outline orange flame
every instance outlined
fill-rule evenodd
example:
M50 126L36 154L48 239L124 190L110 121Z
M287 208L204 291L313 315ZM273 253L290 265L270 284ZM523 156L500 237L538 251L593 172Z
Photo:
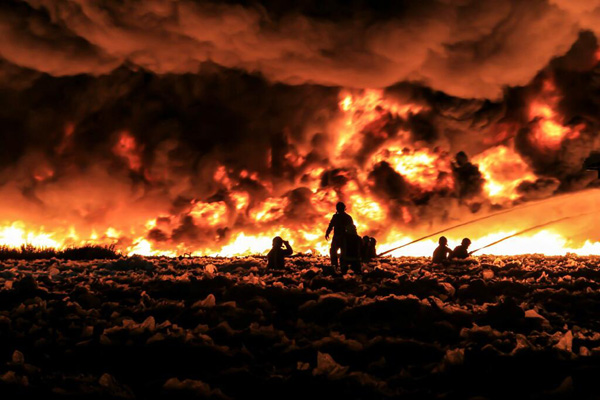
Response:
M583 126L578 126L571 128L563 125L563 121L559 114L555 111L560 100L560 96L552 80L549 79L544 82L542 91L539 98L535 100L530 104L529 111L529 117L533 124L533 132L532 141L544 150L549 150L551 151L559 149L563 141L569 139L574 139L578 137Z
M484 187L489 198L496 202L503 202L509 200L515 200L520 196L515 190L521 183L528 180L533 181L537 178L533 173L530 168L518 154L512 149L505 146L497 146L487 150L473 158L473 162L478 165L480 171L485 179Z
M311 159L300 145L294 145L284 159L300 173L278 186L258 172L247 169L238 171L215 165L211 171L212 185L222 191L218 198L185 200L180 211L174 211L169 204L149 204L133 199L124 203L115 200L104 210L87 209L86 202L79 211L68 210L47 216L49 223L42 226L24 218L4 217L0 229L0 244L16 247L26 244L58 248L89 243L114 244L125 254L158 255L194 254L231 256L253 254L269 250L273 236L288 238L296 251L327 254L329 246L323 236L337 201L345 201L360 233L377 237L381 251L405 243L432 227L423 223L419 208L382 200L369 185L369 172L377 163L386 162L419 194L453 193L456 184L448 147L432 149L422 143L414 143L410 132L389 128L426 109L422 105L410 103L403 104L386 98L381 90L368 90L363 92L346 92L339 100L340 118L331 122L329 160L308 164ZM534 181L537 177L509 143L492 148L472 157L485 179L485 190L489 203L509 205L520 198L516 188L525 180ZM579 131L564 126L556 110L558 99L555 88L549 83L530 107L530 118L534 121L533 140L545 149L556 149L563 141L577 137ZM554 229L547 229L529 236L516 238L490 249L489 253L504 254L542 252L549 254L563 254L568 251L584 254L600 251L600 243L588 241L577 246ZM139 172L143 169L142 147L129 132L122 132L111 151L125 161L130 170ZM516 231L511 222L495 227L494 233L479 231L472 241L484 244ZM182 220L191 219L203 240L176 239L174 233ZM436 245L432 239L398 251L394 255L430 255ZM366 153L364 164L355 162L367 136L379 144ZM53 177L52 168L41 165L34 175L40 182ZM237 183L238 179L255 182L262 189L259 196ZM466 212L455 198L446 198L458 214ZM447 225L449 220L436 216L430 224ZM456 232L456 236L448 235L448 239L459 241L464 232ZM68 126L65 132L65 144L73 131ZM290 213L298 213L299 218L289 218ZM71 221L74 215L80 217L77 223ZM433 204L430 212L437 212Z

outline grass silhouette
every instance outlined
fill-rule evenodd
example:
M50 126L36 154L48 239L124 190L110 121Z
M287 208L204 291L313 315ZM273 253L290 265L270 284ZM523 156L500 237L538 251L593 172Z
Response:
M70 247L63 249L57 249L45 247L39 247L28 244L18 247L0 246L0 260L16 259L25 260L47 259L54 258L69 260L82 260L105 259L118 259L122 255L116 251L114 245L87 245L76 247Z

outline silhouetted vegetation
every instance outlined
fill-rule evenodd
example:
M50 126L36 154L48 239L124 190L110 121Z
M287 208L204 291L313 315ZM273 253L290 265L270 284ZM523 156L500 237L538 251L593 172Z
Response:
M81 260L104 259L117 259L121 257L121 254L116 252L114 245L101 246L99 245L85 245L87 246L67 248L61 251L57 257L72 260Z
M23 245L18 248L4 246L0 246L0 260L17 259L27 260L57 258L59 259L74 260L112 259L118 259L122 255L116 251L114 245L86 245L79 247L70 247L62 250L58 250L53 248L39 247L31 245Z

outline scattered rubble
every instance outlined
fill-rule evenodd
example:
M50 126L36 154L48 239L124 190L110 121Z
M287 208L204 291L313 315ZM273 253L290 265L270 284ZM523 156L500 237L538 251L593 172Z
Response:
M426 258L386 258L366 264L362 274L335 275L327 266L327 258L297 256L289 258L286 271L267 270L263 258L188 258L179 259L158 258L65 262L9 260L0 263L0 390L10 398L18 396L145 399L150 398L308 398L312 397L347 398L538 398L568 396L592 399L600 366L600 257L549 257L535 256L479 258L480 265L432 266Z

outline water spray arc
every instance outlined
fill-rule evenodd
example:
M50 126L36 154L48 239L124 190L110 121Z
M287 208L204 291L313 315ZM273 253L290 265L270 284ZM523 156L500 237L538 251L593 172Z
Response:
M442 229L411 241L400 246L390 249L378 254L378 256L383 256L397 250L446 232L455 229L466 226L489 219L513 212L537 206L552 201L556 201L557 197L551 198L525 204L520 206L481 217ZM543 224L543 226L537 226L529 228L513 236L516 236L540 228L544 226L559 222L565 219L576 218L580 216L593 214L594 213L583 214L575 216L566 217ZM580 192L576 193L570 193L562 195L561 199L569 198L582 193ZM595 191L596 189L589 189Z
M599 213L600 211L591 212L576 215L564 217L547 222L533 226L510 235L488 244L468 253L472 254L481 250L488 248L511 238L522 235L522 234L542 228L551 225L559 223L564 221L578 218L590 215Z

